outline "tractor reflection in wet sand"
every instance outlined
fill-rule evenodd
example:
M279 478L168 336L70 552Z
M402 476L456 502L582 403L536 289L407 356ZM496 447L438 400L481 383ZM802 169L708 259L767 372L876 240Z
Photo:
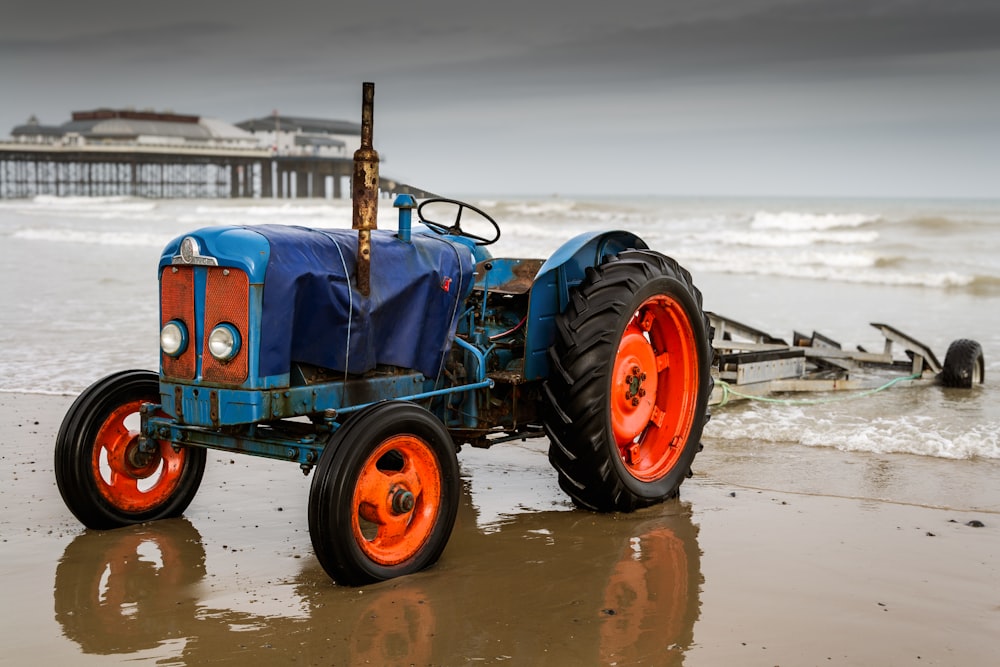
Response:
M181 515L201 484L208 448L297 462L307 474L315 468L308 503L309 532L318 560L337 583L359 585L419 571L437 561L452 531L461 489L456 455L461 445L484 446L546 435L560 486L579 507L601 512L630 511L676 496L698 450L712 387L710 334L700 295L687 271L626 231L589 232L569 240L546 260L493 258L487 248L500 237L500 226L481 209L455 200L396 197L400 223L396 232L375 229L379 157L371 147L373 86L364 85L361 148L355 155L354 230L312 229L274 225L212 227L194 231L168 244L159 261L161 372L130 370L109 375L84 391L68 411L57 438L54 464L58 486L69 509L88 528L103 529ZM482 236L469 232L469 218L491 232ZM420 224L411 230L414 207Z

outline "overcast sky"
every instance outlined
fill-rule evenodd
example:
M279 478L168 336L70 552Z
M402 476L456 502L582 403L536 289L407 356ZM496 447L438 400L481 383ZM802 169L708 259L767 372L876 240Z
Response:
M623 194L805 196L1000 196L1000 3L996 0L626 0L547 3L543 0L451 0L334 3L329 0L172 1L168 2L5 0L0 30L0 135L34 114L45 124L62 124L73 111L104 106L167 109L235 122L272 113L360 121L361 82L375 80L375 145L384 158L382 173L442 194Z

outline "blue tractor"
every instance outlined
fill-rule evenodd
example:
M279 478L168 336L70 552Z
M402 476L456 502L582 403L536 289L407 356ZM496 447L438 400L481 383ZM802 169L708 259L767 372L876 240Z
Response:
M500 226L482 209L451 199L397 196L398 230L377 230L378 158L371 146L373 87L365 83L362 107L362 146L355 154L353 229L312 229L274 225L212 227L194 231L169 243L159 261L161 348L159 373L134 369L113 374L85 389L65 415L55 446L55 474L61 494L72 513L88 528L105 529L181 515L198 491L209 448L295 462L313 475L308 504L309 531L318 561L336 582L354 586L419 571L439 559L453 528L461 490L456 452L465 444L484 448L507 441L548 436L550 459L561 487L581 509L626 512L676 496L698 450L712 387L710 334L700 295L686 270L626 231L591 232L570 239L546 260L491 257L488 247L500 237ZM463 214L475 214L485 236L463 229Z

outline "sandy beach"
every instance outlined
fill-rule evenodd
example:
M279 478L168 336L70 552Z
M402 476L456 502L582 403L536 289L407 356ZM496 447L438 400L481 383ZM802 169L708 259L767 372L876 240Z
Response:
M452 538L438 566L414 576L356 589L334 586L311 554L306 517L309 480L293 465L212 453L201 490L184 518L107 532L83 530L61 502L52 473L52 444L70 397L0 393L2 420L0 555L4 601L0 607L1 664L472 665L994 665L1000 619L1000 494L996 490L1000 462L992 460L927 461L921 456L855 453L812 447L765 448L755 443L708 438L679 500L629 515L598 515L572 509L545 458L545 440L459 453L464 482L463 503Z

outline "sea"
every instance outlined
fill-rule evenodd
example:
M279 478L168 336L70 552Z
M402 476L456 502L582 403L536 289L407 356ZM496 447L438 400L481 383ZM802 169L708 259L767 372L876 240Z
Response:
M856 396L840 393L818 396L829 401L769 403L740 401L716 408L705 439L770 447L812 447L879 454L898 453L934 459L1000 459L1000 200L705 198L632 197L469 197L465 200L494 217L503 235L492 248L494 256L546 258L570 237L587 230L624 229L640 235L650 247L675 258L691 272L707 309L786 339L795 331L820 333L847 346L881 351L884 341L870 323L887 323L924 342L942 361L950 342L963 337L979 341L985 357L985 383L970 390L945 389L929 383ZM158 368L157 260L165 243L185 232L207 226L273 223L317 227L350 228L351 203L343 200L160 200L118 197L40 197L0 202L0 392L74 395L105 374L128 368ZM379 228L396 228L396 212L385 198L379 204ZM490 225L465 212L461 224L471 232L487 237Z

